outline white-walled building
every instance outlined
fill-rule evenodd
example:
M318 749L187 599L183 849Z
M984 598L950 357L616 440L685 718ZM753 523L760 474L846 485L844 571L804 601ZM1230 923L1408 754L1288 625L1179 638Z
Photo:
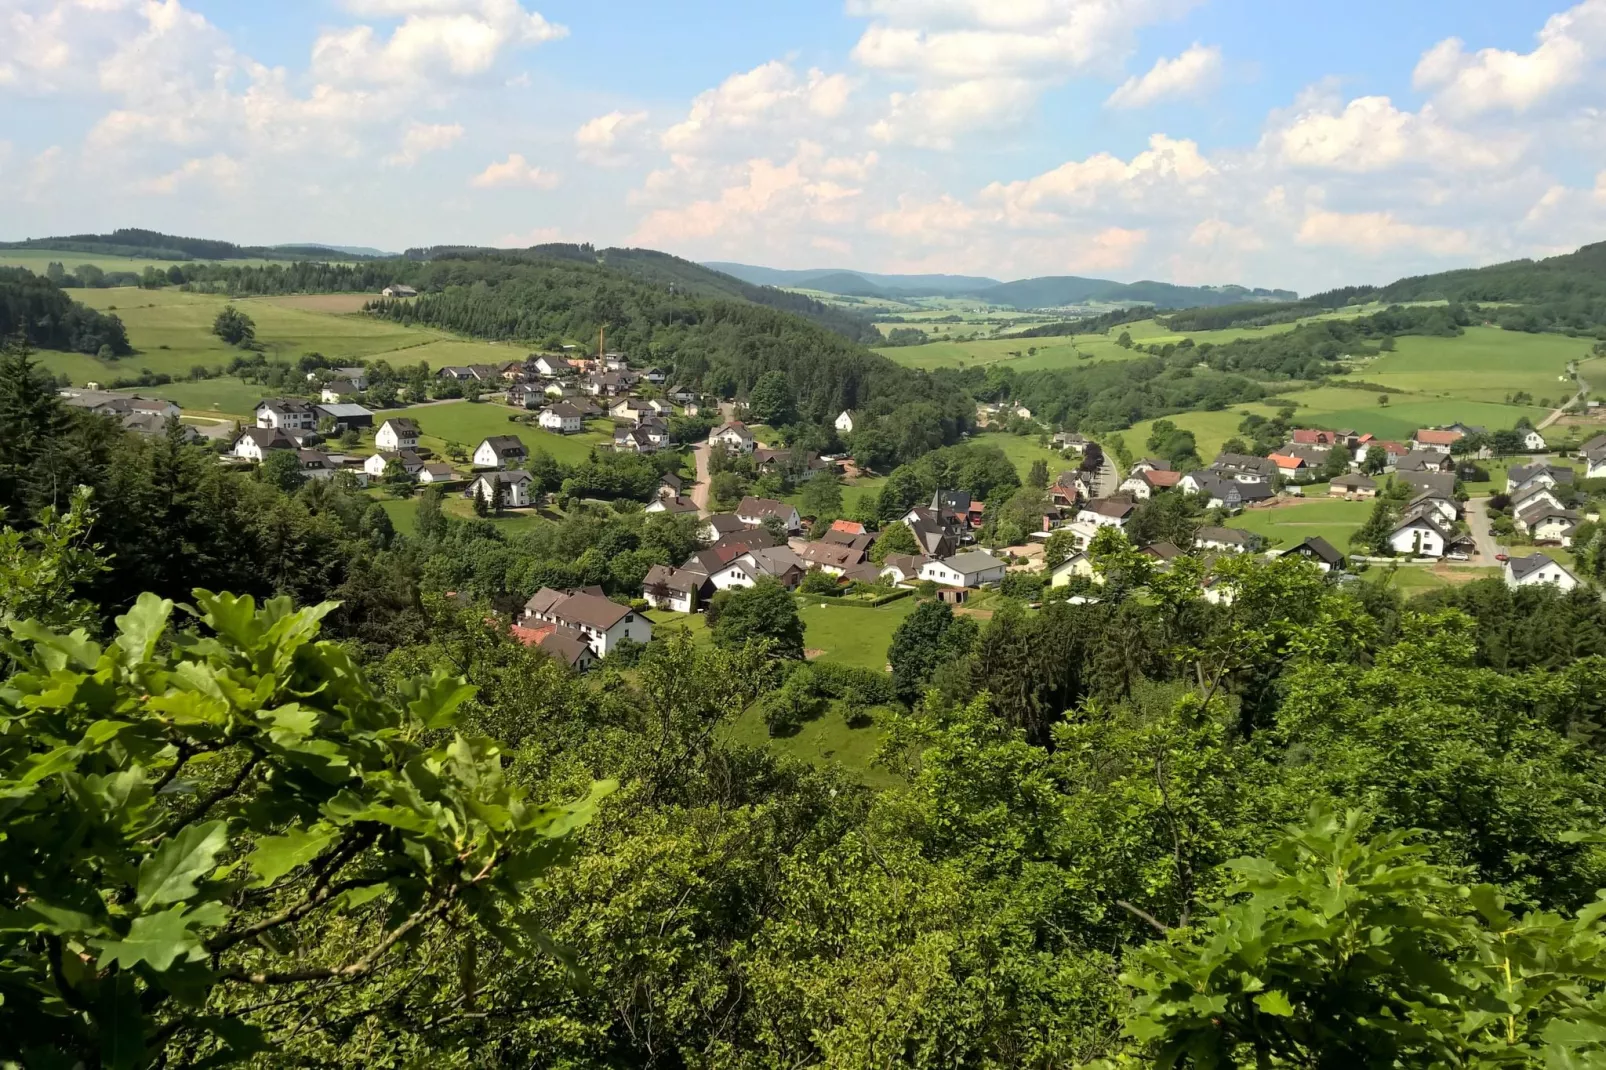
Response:
M1578 581L1572 573L1544 553L1536 553L1524 558L1512 558L1505 563L1504 576L1506 585L1511 588L1538 586L1552 586L1562 591L1570 591L1578 586Z
M375 447L381 451L398 451L404 449L414 449L419 445L420 429L414 420L403 418L390 418L383 422L375 435Z
M929 580L945 586L962 587L975 587L1003 581L1007 568L1004 562L983 551L974 550L939 560L929 560L921 567L918 578L922 581Z
M464 494L471 498L481 497L489 504L494 503L497 484L504 487L503 505L508 508L523 508L533 504L532 490L534 486L533 477L526 471L490 471L477 475Z
M541 428L561 434L578 433L584 429L584 421L581 413L571 405L562 402L543 408L538 417L538 423Z

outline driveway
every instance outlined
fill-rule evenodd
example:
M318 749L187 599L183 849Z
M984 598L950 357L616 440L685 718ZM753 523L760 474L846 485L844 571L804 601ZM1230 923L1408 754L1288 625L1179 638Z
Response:
M1497 567L1501 564L1495 559L1497 554L1501 552L1490 528L1489 497L1476 497L1468 500L1465 504L1465 517L1469 530L1475 541L1476 551L1470 564L1480 566Z
M709 447L706 441L695 445L692 450L696 469L696 482L691 489L689 496L698 508L700 516L710 516L710 505Z

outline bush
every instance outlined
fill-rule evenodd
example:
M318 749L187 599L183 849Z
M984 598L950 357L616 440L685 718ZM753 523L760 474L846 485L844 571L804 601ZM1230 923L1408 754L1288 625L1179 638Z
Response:
M872 669L823 662L808 665L816 691L827 697L847 702L852 695L863 705L885 705L894 701L896 696L890 676Z
M784 685L764 699L763 710L765 722L771 736L788 736L796 734L803 724L820 716L824 711L826 702L817 685L817 679L812 666L802 665L790 673Z
M817 567L810 569L798 587L799 593L810 595L836 596L841 593L838 578Z
M1024 572L1008 572L999 586L1005 596L1031 602L1040 600L1044 587L1044 578L1043 574Z

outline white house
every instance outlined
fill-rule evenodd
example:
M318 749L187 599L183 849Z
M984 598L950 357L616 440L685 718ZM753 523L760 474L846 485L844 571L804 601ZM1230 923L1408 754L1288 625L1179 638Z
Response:
M1093 499L1083 504L1075 518L1077 522L1092 524L1101 527L1108 526L1123 528L1136 507L1131 501L1123 499L1107 498L1103 499Z
M230 452L233 457L251 461L261 461L267 452L276 449L294 449L298 446L291 438L276 428L258 428L244 428L231 447Z
M1050 570L1050 587L1067 587L1073 577L1080 577L1102 584L1104 579L1094 568L1091 560L1085 552L1078 552Z
M504 435L487 437L478 446L473 455L473 465L478 468L502 468L524 463L528 457L528 452L521 440L516 436Z
M391 461L396 461L409 476L416 477L424 467L424 460L411 450L383 451L370 456L363 464L363 469L369 477L375 479L382 478Z
M756 447L756 440L746 426L738 421L731 421L713 430L707 439L710 445L720 445L744 453L751 453Z
M497 484L504 486L503 506L510 508L522 508L532 505L533 477L526 471L492 471L479 474L469 486L465 494L471 498L481 498L489 504L493 502Z
M978 587L985 584L1002 582L1007 568L1004 562L983 551L973 550L940 560L929 560L920 568L919 577L921 581L929 580L942 585L957 587Z
M1239 529L1209 526L1203 526L1198 529L1195 535L1195 546L1200 549L1234 553L1247 553L1252 545L1253 537L1249 532Z
M920 571L929 559L922 555L911 555L889 554L882 563L879 574L883 580L889 580L895 584L918 581Z
M1413 436L1412 443L1415 450L1436 452L1446 454L1451 453L1451 446L1465 436L1462 432L1453 430L1419 429Z
M746 496L737 507L736 515L743 525L756 528L762 526L764 519L772 516L778 518L787 532L796 532L802 529L800 517L795 507L779 501Z
M260 428L289 429L314 429L317 425L317 412L311 403L294 399L268 399L259 403L255 408L256 425Z
M1389 537L1389 544L1396 553L1409 556L1439 558L1443 557L1453 536L1441 521L1437 512L1429 507L1408 511L1396 525Z
M1407 506L1407 512L1420 508L1428 509L1436 513L1442 526L1452 525L1461 517L1461 506L1453 497L1429 489L1411 499Z
M320 398L322 402L330 404L338 403L344 398L354 396L361 391L356 385L348 380L331 380L323 385L320 392Z
M1530 428L1523 433L1523 445L1526 450L1533 453L1543 453L1549 448L1541 432Z
M381 292L382 297L393 299L410 298L418 296L416 289L410 286L399 284L394 284L384 288Z
M571 405L560 403L545 407L539 414L538 425L544 429L564 434L577 433L583 430L584 423L581 413Z
M541 376L547 378L552 378L568 374L571 370L566 361L561 358L542 355L530 362L530 366Z
M1513 588L1548 585L1563 591L1570 591L1578 586L1578 581L1572 573L1543 553L1536 553L1524 558L1512 558L1505 563L1504 578L1507 586Z
M839 414L834 423L835 429L839 432L844 433L850 433L854 430L857 418L857 414L851 410L844 410Z
M699 592L705 577L698 573L682 571L664 565L653 565L643 580L643 598L655 608L690 614L695 611Z
M563 594L544 588L527 603L525 618L545 621L575 631L597 657L604 657L627 639L644 645L652 639L652 624L648 619L625 605L621 605L597 594L582 592Z
M458 477L451 465L444 462L431 462L423 465L417 474L418 482L425 485L450 483L456 481Z
M375 436L375 447L381 451L394 451L417 448L419 442L420 430L416 422L405 418L389 418L382 423Z

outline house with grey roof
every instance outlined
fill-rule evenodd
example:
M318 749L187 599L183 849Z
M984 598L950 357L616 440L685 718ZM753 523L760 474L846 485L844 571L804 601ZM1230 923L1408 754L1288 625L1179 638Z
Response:
M938 560L929 560L920 568L919 579L953 587L977 587L1002 581L1006 572L1005 562L982 550L972 550Z
M1537 553L1524 557L1512 557L1504 565L1504 581L1509 588L1550 586L1560 591L1569 591L1579 586L1579 581L1571 572L1544 553Z

